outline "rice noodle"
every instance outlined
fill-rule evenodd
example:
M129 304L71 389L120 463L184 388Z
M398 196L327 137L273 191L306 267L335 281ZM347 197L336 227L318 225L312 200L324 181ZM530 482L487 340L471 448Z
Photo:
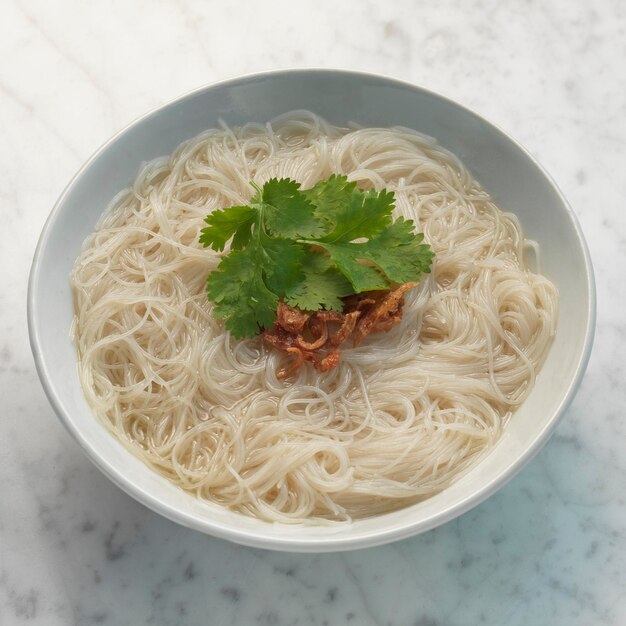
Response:
M93 411L134 454L183 489L204 499L265 520L296 523L333 523L386 512L430 496L445 488L496 442L511 414L528 395L555 331L558 297L553 283L529 269L524 253L528 245L516 216L502 212L459 161L430 138L404 128L336 128L310 112L296 110L268 123L209 130L178 147L172 155L144 165L130 189L117 196L77 260L71 277L75 310L74 328L82 388ZM251 179L260 185L272 177L292 177L308 187L333 173L343 173L363 187L388 188L396 193L395 215L414 219L436 253L431 274L407 295L402 321L386 334L372 335L356 348L345 345L338 368L322 373L306 363L293 378L278 381L276 374L289 358L264 346L260 337L236 342L213 316L205 291L206 275L218 265L220 256L197 243L204 216L216 209L247 202L252 194Z

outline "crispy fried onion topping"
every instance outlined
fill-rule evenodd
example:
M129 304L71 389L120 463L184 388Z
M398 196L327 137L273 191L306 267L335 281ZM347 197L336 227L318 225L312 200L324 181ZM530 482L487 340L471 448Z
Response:
M392 290L366 292L344 298L344 312L322 310L309 313L282 303L278 305L276 321L272 329L267 329L262 333L265 344L292 356L291 363L277 372L277 378L284 379L291 376L307 361L311 361L316 369L323 371L331 370L339 364L340 354L339 347L351 336L353 346L358 346L368 335L378 332L387 332L401 320L405 293L419 283L408 282Z

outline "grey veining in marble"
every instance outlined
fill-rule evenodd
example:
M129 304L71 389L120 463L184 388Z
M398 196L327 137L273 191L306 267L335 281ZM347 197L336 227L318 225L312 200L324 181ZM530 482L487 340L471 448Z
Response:
M396 2L267 2L117 1L93 3L64 0L4 0L0 5L0 382L2 397L0 452L0 624L68 625L314 625L413 626L626 624L626 220L626 5L620 0L485 1ZM54 200L75 170L99 144L140 113L203 83L246 72L288 66L333 66L382 72L422 84L470 106L521 140L554 176L582 221L596 269L599 300L598 331L587 377L550 443L516 479L481 506L435 531L386 547L338 555L288 555L239 547L183 529L140 506L103 477L84 456L54 416L38 383L28 345L25 314L26 276L38 234Z

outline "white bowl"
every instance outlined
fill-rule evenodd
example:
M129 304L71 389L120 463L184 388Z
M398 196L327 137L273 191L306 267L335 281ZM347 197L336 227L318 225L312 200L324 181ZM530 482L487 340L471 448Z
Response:
M201 88L140 118L103 145L80 170L58 200L44 228L33 260L28 293L28 318L31 344L41 382L59 418L93 461L112 480L134 498L172 520L205 533L251 546L284 550L317 552L352 549L382 544L434 528L477 505L513 477L543 446L579 386L590 353L595 323L595 290L590 258L577 219L550 177L520 145L476 114L451 101L416 86L370 74L330 70L293 70L250 75ZM403 125L435 137L464 162L500 206L517 214L528 236L541 244L544 273L557 284L560 294L560 313L556 338L530 396L514 416L497 445L476 467L447 489L425 501L395 512L335 527L314 527L268 524L198 500L173 485L135 458L100 424L87 405L78 382L76 351L69 337L73 309L68 276L83 242L114 195L132 182L142 162L170 153L179 143L217 124L219 117L232 124L267 120L288 110L307 108L340 125L352 121L367 126Z

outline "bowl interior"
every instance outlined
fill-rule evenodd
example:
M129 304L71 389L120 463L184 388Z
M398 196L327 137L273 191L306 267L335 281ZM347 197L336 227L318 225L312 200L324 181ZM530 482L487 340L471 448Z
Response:
M200 89L136 121L103 146L79 172L59 200L44 229L33 263L29 292L29 325L33 352L45 390L60 418L90 457L117 484L146 505L182 524L245 544L278 549L309 551L346 549L379 544L432 528L477 504L515 474L541 447L572 395L583 373L592 342L595 305L593 278L586 248L574 215L550 179L520 146L480 117L454 103L422 89L389 79L351 72L302 70L270 73L241 78ZM170 153L179 143L217 124L219 117L232 125L253 121L263 122L288 110L309 108L337 125L353 121L366 126L403 125L433 136L462 160L503 209L517 213L528 236L541 244L543 272L556 283L560 293L560 314L556 339L530 396L515 415L497 446L471 471L447 490L425 501L396 512L337 527L311 527L268 524L199 501L176 488L133 457L96 420L85 401L78 382L75 349L69 337L72 309L68 276L82 245L113 196L132 182L142 162Z

